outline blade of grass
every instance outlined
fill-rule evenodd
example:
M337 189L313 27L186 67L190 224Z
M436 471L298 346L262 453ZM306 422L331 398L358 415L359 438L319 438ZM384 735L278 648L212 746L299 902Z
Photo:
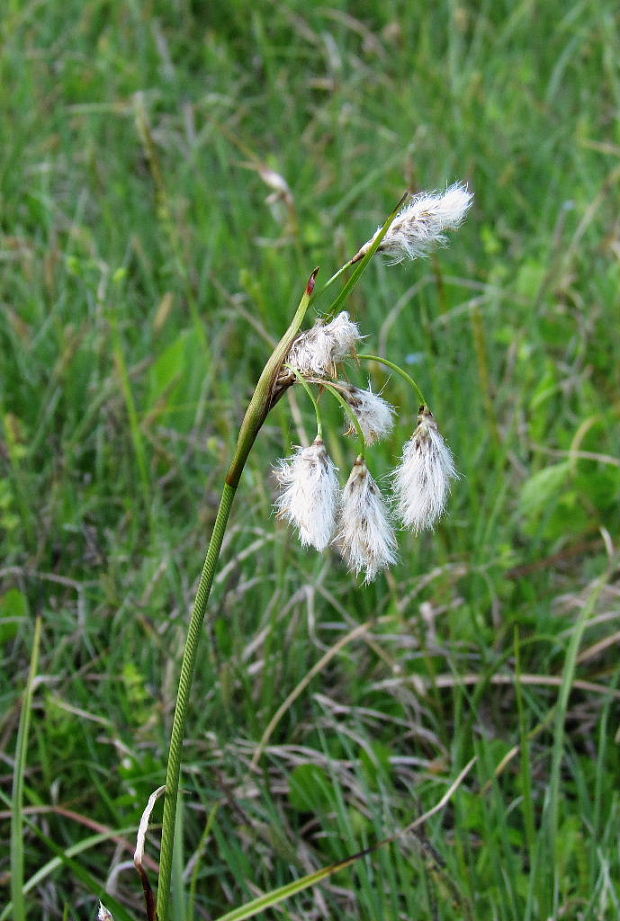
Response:
M548 843L549 855L547 866L552 868L557 865L557 837L559 816L560 774L564 751L565 724L569 698L573 684L579 649L586 625L594 610L608 577L604 575L595 587L583 608L573 629L566 656L558 700L555 723L546 817L546 839ZM557 914L559 907L559 890L554 881L549 891L553 891L553 908L551 914Z
M196 858L191 877L188 898L188 905L186 921L194 921L196 914L196 894L200 861ZM201 855L205 848L208 840L211 836L213 827L215 821L220 807L219 804L215 804L209 812L201 838L196 852L196 856Z
M356 266L351 275L329 307L326 314L326 318L333 317L341 305L345 302L365 271L370 261L376 252L399 211L409 195L407 191L401 198L382 226L380 231L368 251ZM343 266L330 278L316 296L315 300L320 297L352 262L352 260Z
M370 626L370 621L356 627L335 643L307 673L279 707L264 731L251 762L251 769L256 768L275 729L283 716L310 683L316 675L320 673L339 652L349 643L366 632Z
M111 324L113 336L113 357L120 387L124 400L129 423L130 432L138 469L145 509L150 509L151 482L143 435L131 385L129 373L116 318L111 316Z
M177 810L175 820L175 829L173 859L172 864L171 915L174 921L184 921L186 914L184 879L183 875L184 867L184 835L183 831L184 821L184 807L182 791L179 791Z
M386 838L338 862L314 872L259 897L219 917L215 921L243 921L263 911L320 882L335 873L351 865L358 860L393 842L424 824L432 816L443 808L458 788L477 760L473 757L462 770L439 801L432 808L412 822L405 828Z
M571 689L579 684L574 678L579 648L586 626L608 577L603 575L584 605L574 626L566 655L557 702L554 708L554 733L548 794L541 823L541 832L538 837L536 849L532 856L526 907L523 915L524 921L543 915L547 916L553 913L552 905L558 902L559 893L555 884L554 873L557 844L561 767L564 751L564 726Z
M515 667L515 692L519 722L520 754L520 773L523 793L521 806L522 810L527 844L529 853L534 854L536 835L530 752L530 739L526 724L526 711L521 680L521 652L519 631L515 628L514 645Z
M24 776L27 760L28 742L34 687L37 672L42 624L41 617L36 617L31 658L20 718L17 739L11 805L12 812L10 846L11 882L11 893L14 921L26 921L26 905L24 897L24 851L23 840L24 818L23 810Z
M88 850L96 847L103 842L114 839L118 835L135 833L135 827L126 827L128 828L88 836L66 850L66 858L72 858ZM38 887L42 882L63 865L63 861L59 856L55 856L38 869L23 885L23 891L24 895ZM13 901L11 901L0 911L0 921L6 921L13 916ZM105 901L111 901L107 895Z
M115 921L136 921L135 917L127 911L125 907L105 890L105 885L80 863L72 859L75 854L79 854L95 845L97 840L108 840L114 837L117 833L91 836L83 841L65 850L39 828L36 824L25 817L24 822L32 833L40 839L48 850L55 854L59 864L70 870L73 877L80 880L93 895L105 902L107 907L113 909ZM37 872L24 886L24 891L29 891L38 881L45 868L50 867L49 872L57 867L53 860ZM3 909L2 919L10 917L8 913L11 905ZM0 798L8 803L8 798L0 792ZM135 830L130 828L122 833ZM12 921L18 916L12 915Z

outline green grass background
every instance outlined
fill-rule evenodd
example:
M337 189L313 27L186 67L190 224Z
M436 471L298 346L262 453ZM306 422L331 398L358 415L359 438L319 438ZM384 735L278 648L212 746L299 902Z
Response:
M613 0L423 3L418 0L185 2L8 0L2 10L0 281L0 913L10 898L9 838L13 774L24 768L23 917L93 919L104 888L135 918L145 917L130 848L146 798L162 781L184 629L237 427L272 340L281 334L315 264L325 280L372 232L404 191L466 180L475 193L475 209L449 246L428 261L395 267L373 262L349 306L372 347L418 376L463 473L441 527L420 539L402 534L400 566L365 589L330 555L307 554L272 516L272 463L314 430L304 394L280 402L262 433L240 486L199 659L182 782L186 797L175 877L174 919L207 919L389 835L435 804L472 755L478 762L449 805L422 829L270 913L286 918L518 921L616 919L620 913L618 755L619 524L620 16ZM373 380L402 408L395 434L369 458L376 476L387 474L412 430L416 406L403 385L382 373ZM271 716L317 662L357 624L373 624L334 656L283 715L255 771L249 764ZM14 754L37 614L42 618L42 639L25 766ZM353 458L337 409L328 413L330 449L344 476ZM293 201L268 201L267 167L287 179ZM157 831L147 849L157 859Z

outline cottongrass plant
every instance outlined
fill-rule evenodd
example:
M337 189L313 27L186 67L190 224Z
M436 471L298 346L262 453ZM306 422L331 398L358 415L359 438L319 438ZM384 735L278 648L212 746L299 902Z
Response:
M349 407L353 410L363 434L366 444L371 445L388 436L393 427L395 408L380 396L372 392L370 382L367 391L347 383L337 382L336 386L340 391ZM352 435L356 433L356 425L350 424L345 434Z
M367 447L390 432L395 411L381 396L337 378L341 365L349 358L383 363L410 383L423 405L418 426L404 449L402 462L393 478L395 496L391 500L404 524L416 531L433 526L444 509L451 479L456 475L452 457L417 385L406 372L385 357L355 353L364 338L357 324L342 307L376 252L384 253L393 262L417 258L445 242L445 231L460 226L473 199L466 185L455 184L444 191L404 196L395 210L358 252L315 293L318 269L311 273L292 321L266 363L246 411L226 477L186 636L167 764L156 910L145 874L143 878L149 921L168 919L176 814L185 726L203 621L231 508L247 458L268 414L290 387L301 385L311 398L317 416L317 436L310 446L296 448L293 456L279 463L275 476L281 492L276 500L277 515L295 527L303 545L322 551L334 546L352 572L369 582L397 560L396 540L388 505L367 465ZM336 399L346 412L358 442L355 461L343 490L339 485L337 471L325 448L318 404L313 388ZM357 859L358 855L274 891L232 913L239 921L313 884ZM301 331L310 304L328 291L348 268L353 271L315 326Z
M393 475L397 513L405 527L417 533L425 529L431 529L444 512L452 480L458 478L452 454L439 431L436 421L427 406L421 406L418 418L419 423L411 438L404 446L401 463Z
M293 457L280 461L276 474L277 481L283 489L276 502L277 516L297 527L302 545L314 547L318 551L324 550L330 542L334 532L339 496L339 486L335 465L327 453L322 439L317 437L311 446L298 447Z
M378 247L378 252L390 256L393 264L427 255L436 246L443 245L448 241L444 231L458 229L464 220L473 200L473 195L465 184L455 183L444 192L423 192L411 198L407 204L397 215ZM379 227L375 234L357 253L353 260L361 259L373 244L381 232Z
M363 457L358 456L344 489L341 502L340 526L334 542L350 569L358 575L363 572L367 583L373 580L379 572L397 562L397 543L393 527L390 521L388 511L379 488L369 471Z
M348 312L342 311L329 323L318 322L310 329L302 333L294 342L287 357L287 363L305 376L314 375L319 377L334 376L337 363L354 353L356 345L362 338L357 324L351 321Z

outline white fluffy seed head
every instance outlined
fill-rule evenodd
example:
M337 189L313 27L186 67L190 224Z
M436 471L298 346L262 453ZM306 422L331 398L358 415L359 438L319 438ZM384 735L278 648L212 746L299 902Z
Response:
M433 415L427 407L422 406L418 418L418 425L411 438L404 446L401 463L393 475L394 491L397 513L404 525L418 533L422 530L432 528L444 511L450 491L451 480L458 477L452 454L439 431Z
M322 440L317 438L310 447L297 447L294 456L280 461L275 473L277 481L282 490L275 503L277 515L297 528L302 545L311 546L320 551L324 550L330 542L334 531L340 491L335 467L328 455Z
M286 359L285 363L294 367L304 376L334 376L336 372L336 364L355 352L356 345L362 338L357 324L350 320L348 312L343 311L328 323L317 322L314 327L301 333L293 343Z
M345 382L337 382L336 386L355 414L358 420L367 444L372 444L389 434L393 426L394 407L378 395L369 390L363 390ZM357 432L354 425L350 425L345 434L353 435Z
M397 562L397 546L394 531L389 519L388 512L377 484L369 472L363 459L358 457L342 495L339 527L334 543L349 568L357 574L364 572L366 584L371 582L381 570Z
M342 311L329 323L325 325L324 329L326 333L330 335L333 340L333 361L336 362L340 361L355 353L356 347L363 337L360 332L358 324L351 320L348 311Z
M455 183L444 192L424 192L414 196L406 206L395 218L378 248L378 252L390 256L393 263L425 256L436 246L446 243L445 231L457 229L463 223L474 197L465 183ZM372 244L382 228L378 228L377 232L360 250L355 259L361 258Z

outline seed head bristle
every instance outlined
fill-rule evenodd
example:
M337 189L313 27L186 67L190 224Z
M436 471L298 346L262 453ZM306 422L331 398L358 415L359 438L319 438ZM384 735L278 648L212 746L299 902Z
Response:
M358 457L343 492L341 505L339 527L334 543L350 570L357 574L364 573L366 583L371 582L381 570L397 562L397 547L395 535L380 490L363 460Z
M425 529L431 529L444 512L451 485L451 480L458 477L452 454L440 433L433 415L427 407L422 406L418 418L418 425L411 438L404 446L401 462L393 475L396 510L405 527L413 529L417 533Z

